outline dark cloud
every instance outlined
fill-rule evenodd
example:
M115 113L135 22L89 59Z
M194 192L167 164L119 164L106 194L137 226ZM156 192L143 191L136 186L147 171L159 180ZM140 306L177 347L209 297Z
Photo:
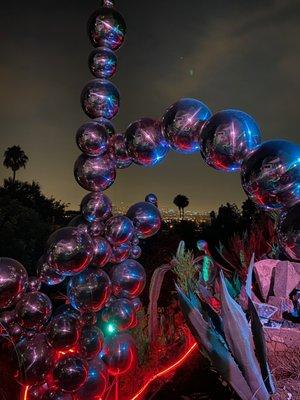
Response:
M187 96L199 98L215 110L226 108L240 108L254 116L262 128L264 139L283 138L297 141L299 136L299 116L300 24L300 2L292 0L271 1L239 0L201 2L197 0L178 0L148 1L129 0L118 3L128 25L126 44L118 53L119 65L115 82L121 93L121 109L114 125L123 131L130 122L142 116L159 117L168 106L179 98ZM1 82L0 107L1 129L1 154L8 145L20 144L31 158L27 169L18 175L23 179L35 179L41 183L45 192L77 206L83 193L73 179L73 163L79 153L74 142L75 131L85 119L79 103L80 90L90 78L86 60L91 49L86 33L85 25L90 14L98 5L98 1L35 1L1 4L0 31L1 48L0 57L0 76ZM226 201L241 202L244 197L238 175L222 174L205 166L199 155L185 156L171 153L163 164L153 169L134 167L119 173L116 183L109 192L115 202L131 203L140 199L148 192L157 192L163 206L170 206L175 194L181 192L189 196L194 209L209 210ZM9 173L1 166L1 178Z

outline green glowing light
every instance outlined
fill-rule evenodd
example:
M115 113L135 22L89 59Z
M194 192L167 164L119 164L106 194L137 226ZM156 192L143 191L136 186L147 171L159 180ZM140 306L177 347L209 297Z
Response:
M108 333L114 333L116 329L114 325L110 323L109 325L108 323L107 329Z
M203 263L202 271L202 275L204 282L208 282L210 277L210 258L208 256L204 256Z

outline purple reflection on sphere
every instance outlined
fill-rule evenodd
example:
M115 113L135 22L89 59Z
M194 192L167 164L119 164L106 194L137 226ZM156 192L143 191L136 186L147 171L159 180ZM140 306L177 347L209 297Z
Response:
M134 227L132 221L128 217L121 215L123 216L116 216L112 217L106 222L105 229L105 236L108 241L112 244L117 245L130 241L134 233Z
M94 400L102 398L108 386L109 380L107 369L100 357L96 357L88 363L88 375L87 380L83 386L76 392L76 400Z
M73 394L71 393L64 392L61 390L55 387L53 388L49 388L44 394L42 398L42 400L75 400Z
M100 121L94 120L95 121L90 121L82 125L78 130L76 136L76 141L79 148L83 153L89 156L99 156L103 154L108 150L109 142L109 134L106 129L105 125L102 125Z
M300 201L288 209L283 211L280 216L278 224L277 229L278 238L280 246L289 259L293 261L300 261Z
M82 214L86 219L89 222L99 221L107 219L110 215L112 210L112 204L110 200L106 195L101 192L93 192L86 195L82 200L80 208Z
M79 156L79 157L75 163L74 169L74 173L76 180L80 186L86 190L93 192L101 191L105 190L111 186L114 182L116 177L116 171L114 163L109 157L108 155L105 155L97 157L89 157L83 154Z
M129 258L129 257L131 253L131 245L128 243L120 243L122 244L112 246L112 253L111 257L110 262L115 264L118 263L122 262Z
M89 222L81 215L77 215L69 222L68 226L71 226L76 227L81 231L88 234L91 238L96 237L102 234L104 230L104 225L105 224L100 221Z
M95 11L91 16L88 22L88 34L92 43L93 47L100 47L102 46L107 47L113 50L117 50L123 43L125 38L126 29L126 25L122 15L112 8L103 7L100 9Z
M88 365L84 360L76 355L67 354L62 357L56 364L54 368L53 373L54 380L57 386L62 390L68 392L74 392L77 390L86 382L87 378Z
M29 276L28 281L26 286L26 290L30 292L35 292L40 290L41 286L41 279L37 277L32 277L34 276L30 277Z
M258 147L261 142L261 135L259 127L253 118L249 115L239 110L230 109L221 111L213 115L203 126L200 136L201 153L204 160L208 165L216 169L228 172L239 171L242 163L246 156Z
M43 255L39 260L37 266L37 272L42 282L48 285L56 285L62 283L65 278L66 277L60 274L53 268L49 265L49 261L47 256Z
M27 272L25 268L17 261L13 259L9 258L1 257L0 260L0 309L9 307L15 303L20 295L25 291L26 285L28 278Z
M82 330L79 341L79 352L85 359L90 360L94 358L101 350L103 346L104 341L104 337L102 331L96 326L85 326Z
M199 135L204 122L210 118L212 114L208 107L205 104L198 100L190 98L183 98L171 106L166 112L163 117L162 125L165 136L173 150L177 151L181 153L190 154L199 151Z
M141 301L140 298L136 297L135 299L134 297L131 301L136 311L137 312L141 311L143 306Z
M133 247L132 245L130 256L131 254L131 258L136 259L137 259L141 256L142 252L142 250L139 246L135 245Z
M157 208L158 206L158 199L156 195L152 193L149 193L145 198L145 202L151 203L152 204L156 206Z
M119 109L120 98L118 90L110 81L102 79L94 79L87 84L84 88L81 94L81 104L84 111L90 118L100 118L112 119L117 113Z
M288 141L282 140L271 140L264 143L260 146L245 159L242 165L241 175L243 188L250 199L266 210L274 210L295 204L300 198L300 146Z
M110 155L112 159L113 159L117 168L121 169L129 167L132 164L132 160L128 153L128 151L126 145L126 139L125 135L121 134L116 134L110 138Z
M117 58L114 52L108 48L101 47L92 51L89 57L89 61L88 62L91 73L97 78L104 78L106 79L111 77L115 74L117 67Z
M65 314L61 314L54 317L51 321L46 330L48 343L57 350L66 350L73 347L78 342L80 329L80 324L78 319L71 315Z
M139 238L146 238L151 236L157 233L161 226L162 219L159 211L157 207L150 203L146 202L140 202L135 204L130 207L126 214L132 221L136 232Z
M129 156L133 159L134 163L144 166L154 166L165 158L169 150L169 146L163 134L160 122L150 118L143 118L137 121L136 121L129 126L126 131L126 146L128 150Z
M47 384L42 384L38 385L32 386L28 389L27 394L27 399L25 400L39 400L43 399L43 395L44 395L48 388Z
M136 321L136 313L135 308L132 302L125 298L118 298L120 299L115 299L111 302L107 308L106 315L107 321L112 323L116 326L119 331L126 330L130 328L135 325Z
M137 297L143 290L145 286L146 280L146 274L144 269L142 265L134 259L129 259L115 266L112 272L111 281L112 279L113 294L118 297L124 297L130 299Z
M52 305L51 301L48 296L43 293L39 292L30 292L23 295L16 305L15 309L16 315L16 320L19 325L27 329L41 329L46 323L50 317L52 312Z
M101 268L105 266L109 261L112 254L112 250L111 246L107 240L101 237L98 237L94 238L94 254L92 262L92 265L94 265Z

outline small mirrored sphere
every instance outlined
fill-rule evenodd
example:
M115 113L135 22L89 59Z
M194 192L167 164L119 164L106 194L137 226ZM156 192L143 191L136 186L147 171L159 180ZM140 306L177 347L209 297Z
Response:
M80 186L86 190L93 192L97 192L105 190L111 186L114 182L116 177L116 172L115 165L108 155L105 155L97 157L91 157L81 154L75 163L74 170L74 175L77 182Z
M88 363L88 375L87 380L83 386L76 392L76 400L99 400L104 394L108 386L109 381L108 372L106 367L104 363L100 358L101 357L96 357Z
M135 245L133 246L132 246L130 255L132 259L137 259L141 256L142 252L142 250L139 246Z
M140 202L131 206L127 212L127 217L131 219L133 223L136 232L139 238L147 238L152 236L158 232L161 226L162 221L160 213L157 207L150 203L146 202Z
M134 233L134 227L132 221L126 216L121 215L119 216L115 216L111 218L106 222L105 229L105 237L111 244L115 245L119 245L126 242L130 241Z
M79 352L85 359L90 360L94 358L101 351L104 342L104 338L103 334L100 329L96 326L86 326L82 328L82 329L79 341Z
M111 293L111 282L107 274L103 271L99 269L95 270L91 267L81 273L71 278L68 284L68 295L71 305L82 312L98 312L105 304L109 298Z
M158 207L158 199L156 195L152 193L151 193L147 195L146 194L145 201L146 202L150 203L152 204L157 207Z
M107 321L112 323L116 326L119 331L126 330L130 328L135 325L137 319L136 314L135 308L132 302L125 298L120 298L112 301L107 308L107 314L106 312Z
M93 47L105 47L109 48L113 50L117 50L123 43L125 38L126 29L126 25L122 15L112 8L103 7L100 9L95 11L91 16L88 22L88 34L92 43Z
M297 202L300 198L300 146L288 141L282 140L271 140L264 143L260 146L246 158L242 165L241 178L242 176L242 185L249 198L261 207L267 210L273 210L280 209L285 206L290 206Z
M16 320L19 325L27 329L33 329L38 330L42 328L46 323L50 317L52 313L52 305L51 301L48 296L43 293L39 292L30 292L23 295L16 305L15 309L16 315Z
M111 119L118 113L120 101L120 96L118 90L114 84L107 80L101 79L94 79L87 84L84 88L81 94L81 104L84 112L91 118L100 118Z
M80 331L80 323L78 319L71 315L65 313L56 316L52 319L46 330L46 335L48 342L54 349L62 351L62 350L66 350L75 346L79 339Z
M199 251L209 252L208 251L208 243L204 240L198 240L197 243L197 247Z
M300 201L288 209L283 211L280 216L277 228L277 232L279 243L281 248L289 259L295 261L300 261Z
M113 160L114 161L117 168L121 169L129 167L132 163L132 159L129 155L128 150L126 144L126 138L124 134L116 134L110 138L110 156Z
M53 268L49 265L48 257L46 255L42 255L44 256L41 256L37 264L37 272L39 277L42 282L50 286L60 284L65 278L66 277L60 274Z
M203 126L200 136L201 153L204 160L208 165L216 169L228 172L239 171L242 163L246 156L258 147L261 142L261 132L255 120L249 115L239 110L230 109L221 111L213 115Z
M127 333L120 333L113 336L108 336L105 340L104 347L102 353L102 358L106 365L109 373L110 374L115 376L124 374L131 370L135 366L137 359L137 349L132 336Z
M34 385L44 383L46 374L48 373L53 363L53 352L46 340L45 335L41 334L37 334L30 338L24 337L16 344L13 355L14 361L17 367L18 372L17 379L22 385Z
M101 221L107 219L111 215L112 209L112 204L110 200L106 195L101 192L93 192L86 195L83 199L80 206L81 212L84 217L88 222Z
M129 126L126 131L126 147L127 147L129 156L133 159L134 163L144 166L154 166L163 160L169 151L169 146L163 134L161 125L159 121L149 118L143 118L137 121L136 121Z
M210 118L212 114L208 107L205 104L198 100L190 98L183 98L171 106L166 112L163 117L162 124L165 136L173 150L186 154L190 154L199 151L200 146L199 143L199 135L204 122Z
M144 269L142 265L134 259L129 259L115 266L112 272L112 278L111 276L113 290L113 294L118 297L122 297L130 299L137 297L143 290L145 286L146 280L146 274Z
M131 244L127 243L120 243L122 244L112 246L112 252L110 260L110 262L114 264L122 262L129 258L131 253Z
M98 237L94 238L94 254L93 259L91 264L101 268L105 266L109 261L111 257L112 253L112 249L110 244L107 240L102 237Z
M16 260L10 258L0 257L0 309L9 307L15 303L20 295L25 291L28 278L27 270Z
M54 388L49 388L44 394L42 398L42 400L75 400L74 396L70 393L64 392L61 390L56 388L56 387Z
M111 77L115 74L117 67L117 58L114 52L108 48L102 47L96 49L91 52L88 62L91 73L97 78L103 78L107 79Z
M47 244L50 266L56 270L59 274L70 276L77 274L85 269L91 261L93 256L93 244L92 240L88 234L74 227L65 227L54 232L49 238Z
M136 297L136 298L131 299L131 301L134 307L136 312L138 312L142 310L143 306L141 301L140 298Z
M99 156L103 154L108 150L109 146L109 134L106 129L105 125L102 125L100 121L94 120L95 121L90 121L82 125L78 130L76 136L76 142L80 150L85 154L89 156Z
M88 366L86 362L81 358L75 354L66 354L58 361L54 367L53 373L53 377L55 382L59 389L68 392L74 392L80 388L87 380Z

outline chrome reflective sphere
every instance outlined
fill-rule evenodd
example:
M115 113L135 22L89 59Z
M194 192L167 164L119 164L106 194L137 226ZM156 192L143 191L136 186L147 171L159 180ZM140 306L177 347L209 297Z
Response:
M79 352L85 359L90 360L94 358L101 350L103 346L104 341L104 337L100 329L96 326L86 326L82 328L79 343Z
M133 159L134 163L144 166L153 166L162 161L169 151L169 146L163 134L160 122L149 118L143 118L137 121L136 121L129 126L126 131L126 147L127 147L129 156Z
M107 369L104 363L100 358L101 357L97 357L89 362L88 367L88 373L87 380L83 386L76 392L76 400L96 400L102 398L107 388L109 382L109 378L108 374Z
M129 258L129 257L131 253L131 244L127 243L122 243L119 245L112 246L112 252L110 260L110 262L115 264L118 263L122 262Z
M77 390L86 382L87 378L88 366L86 362L81 358L76 355L71 354L67 354L62 357L56 364L53 371L53 377L55 382L59 389L68 392L74 392Z
M57 350L65 350L71 348L76 345L79 339L80 333L80 323L78 319L71 315L61 314L54 317L48 326L46 330L46 334L48 342L51 346Z
M208 165L216 169L228 172L235 171L239 171L242 163L246 156L258 147L261 142L261 132L256 122L250 115L238 110L229 109L221 111L213 115L203 126L200 136L201 153L204 160Z
M101 192L93 192L86 195L83 199L80 206L82 214L88 222L100 221L108 218L111 214L112 208L112 204L110 200L106 195Z
M111 257L112 253L112 249L111 246L107 240L101 237L97 237L95 238L94 239L94 254L92 262L92 265L94 265L101 268L105 266L109 261Z
M120 96L118 90L110 81L102 79L94 79L87 84L84 88L81 94L81 104L84 112L91 118L100 118L111 119L118 113L120 101Z
M76 227L81 231L88 234L91 238L93 238L99 236L103 233L104 229L104 224L100 221L94 221L89 223L82 215L77 215L69 222L68 226L71 226Z
M73 227L65 227L54 232L49 238L47 243L50 266L55 269L55 271L63 275L72 276L84 270L88 265L92 259L93 255L93 245L92 240L88 234L80 230Z
M1 330L1 325L6 329L15 322L16 318L15 311L3 311L0 315L0 332Z
M210 118L212 114L208 107L205 104L198 100L190 98L183 98L171 106L166 112L163 117L162 124L165 136L173 150L181 153L190 154L199 151L199 135L204 122Z
M42 398L42 400L74 400L74 396L70 393L64 392L62 390L55 388L49 388L44 394Z
M83 314L82 315L81 319L82 325L87 326L92 326L96 324L97 320L97 314L93 312L87 312Z
M124 216L114 216L107 221L105 227L105 237L111 244L115 245L119 245L126 242L130 241L134 233L134 229L132 221L128 217Z
M146 280L146 274L144 269L142 265L135 260L129 259L115 266L112 273L112 280L113 292L115 296L119 297L123 297L131 299L137 297L143 290L145 286Z
M41 283L42 283L40 278L32 276L33 277L29 277L28 280L26 287L26 290L29 292L34 292L39 291L41 287Z
M122 16L117 11L112 8L103 7L100 9L95 11L91 16L88 22L88 33L93 46L96 47L100 47L102 46L107 47L113 50L117 50L123 43L125 38L126 29L126 25L124 20Z
M107 308L106 317L108 322L109 322L116 326L119 331L126 330L130 328L135 325L137 319L136 314L135 308L132 302L125 298L119 298L121 299L116 299L111 302Z
M14 361L18 370L17 380L24 385L35 385L44 382L46 374L48 373L53 363L53 352L46 340L45 335L41 334L37 334L30 338L24 337L21 341L16 344L13 355Z
M131 301L134 307L136 312L137 312L141 311L143 306L141 301L140 298L136 297L137 298L133 298Z
M102 125L100 121L94 120L95 121L90 121L81 126L78 130L76 136L76 141L79 148L83 153L89 156L99 156L103 154L108 150L109 146L109 134L106 129L105 125Z
M275 210L283 207L292 205L298 201L300 197L300 146L288 141L282 140L271 140L265 142L246 158L242 165L241 178L242 176L242 185L249 198L263 208L267 210Z
M43 293L39 292L30 292L23 295L16 305L15 309L16 315L16 320L19 325L27 329L34 329L38 330L42 328L46 323L50 317L52 313L52 305L51 301L48 296Z
M71 317L75 319L76 320L80 321L81 315L81 313L70 305L71 304L63 304L55 309L53 312L53 317L60 316Z
M132 220L135 230L139 238L147 238L152 236L158 232L161 226L162 219L158 208L153 205L147 202L141 202L135 204L128 209L126 216Z
M110 159L108 155L105 155L97 157L89 157L83 154L76 160L74 167L74 175L77 182L84 189L89 191L96 192L105 190L113 184L115 180L116 176L116 171L114 162Z
M13 259L9 258L1 257L0 260L0 309L9 307L15 303L20 295L25 291L28 278L27 272L25 268L17 261Z
M104 78L106 79L111 77L115 74L117 67L117 58L114 52L108 48L102 47L96 49L92 51L89 57L89 61L88 62L91 73L97 78Z
M73 307L83 312L89 312L87 311L98 312L103 307L109 298L111 293L111 282L108 276L104 271L100 270L95 271L91 267L82 273L71 278L68 285L68 296Z
M282 212L280 216L277 228L277 233L280 246L289 259L295 261L300 261L300 201L290 208Z
M156 195L152 193L148 194L145 198L145 202L151 203L152 204L156 206L157 208L158 204L158 199Z
M28 389L27 394L27 399L25 400L40 400L44 397L43 396L47 390L48 387L47 384L42 384L38 385L32 386Z
M45 255L41 257L40 258L37 265L37 271L38 275L42 282L50 286L60 284L65 278L66 277L60 274L53 268L49 265L49 261L47 256Z
M116 134L110 138L110 155L111 157L114 161L117 168L121 169L129 167L132 163L132 160L128 153L128 150L126 146L126 139L125 135L121 134Z
M119 334L109 337L105 339L104 347L102 353L102 358L106 365L108 369L109 374L117 376L117 375L121 375L126 373L135 366L137 359L137 350L132 336L126 333L119 333Z
M140 257L142 253L142 249L138 246L132 246L130 256L132 257L130 258L136 259L140 258Z
M199 251L209 252L208 251L208 243L204 240L198 240L197 243L197 247Z
M104 222L98 221L93 222L89 223L88 228L88 232L89 234L93 239L98 237L104 233L104 230L105 226Z

